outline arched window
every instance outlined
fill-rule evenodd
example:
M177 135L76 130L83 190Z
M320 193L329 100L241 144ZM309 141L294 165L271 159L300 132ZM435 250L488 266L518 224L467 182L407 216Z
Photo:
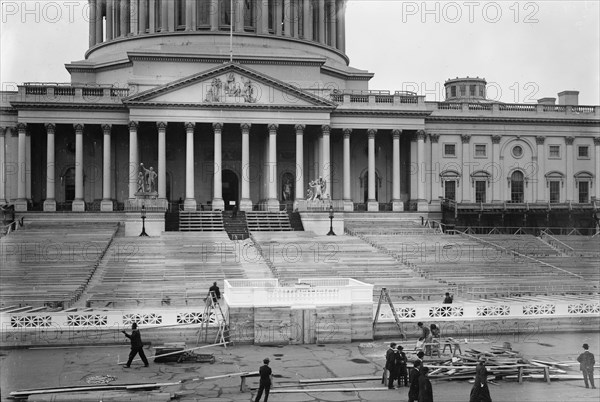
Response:
M444 189L444 198L455 201L456 199L456 190L460 183L460 178L461 176L459 172L455 170L447 170L441 173L440 172L441 185Z
M524 203L524 174L520 171L514 171L511 176L510 182L511 190L511 202L516 203Z

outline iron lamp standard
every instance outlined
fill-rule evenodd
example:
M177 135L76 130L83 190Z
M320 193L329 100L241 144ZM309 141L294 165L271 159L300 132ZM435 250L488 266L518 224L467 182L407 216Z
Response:
M146 212L145 205L142 205L141 211L142 227L142 231L139 236L140 237L148 237L148 235L145 230L145 226Z
M334 210L332 204L330 204L329 211L330 226L330 230L328 234L327 232L327 236L334 236L336 235L333 230L332 221L334 217Z

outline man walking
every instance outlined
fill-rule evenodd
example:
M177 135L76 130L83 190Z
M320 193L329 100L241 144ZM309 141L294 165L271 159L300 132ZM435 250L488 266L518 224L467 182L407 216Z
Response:
M259 402L261 398L264 390L265 396L264 402L267 402L268 400L271 384L272 386L272 369L268 366L270 361L268 357L263 360L264 365L260 367L259 371L260 379L258 393L255 402Z
M584 352L578 356L577 360L580 364L580 370L582 371L585 387L589 389L589 384L591 383L592 389L595 389L594 377L593 370L595 363L595 359L593 354L588 350L589 346L586 342L583 345Z
M414 402L418 401L419 395L419 381L421 364L421 360L414 360L413 367L409 375L409 383L408 402Z
M131 345L131 350L129 355L129 359L124 367L129 368L131 363L138 352L144 364L147 368L149 365L148 361L144 353L143 348L143 344L139 330L137 328L137 324L133 322L132 327L132 331L131 335L127 334L125 331L121 331L126 337L130 339Z

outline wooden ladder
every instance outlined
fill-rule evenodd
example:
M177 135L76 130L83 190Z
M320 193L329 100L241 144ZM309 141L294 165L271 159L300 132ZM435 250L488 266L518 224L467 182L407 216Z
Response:
M379 316L379 314L382 302L386 301L389 305L400 333L401 339L406 339L406 335L403 333L401 324L398 316L392 301L388 292L387 288L383 287L381 291L377 307L373 324L373 335L374 335Z
M214 314L214 319L218 327L217 333L213 344L222 343L226 347L230 337L228 323L227 325L226 318L214 291L209 291L206 299L205 300L205 307L203 317L202 326L198 334L197 345L200 341L200 337L204 331L204 342L208 342L208 331L211 319L211 315Z

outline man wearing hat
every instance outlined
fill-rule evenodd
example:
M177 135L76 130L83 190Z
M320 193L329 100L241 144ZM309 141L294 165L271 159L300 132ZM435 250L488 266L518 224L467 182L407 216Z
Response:
M148 368L149 364L143 350L143 344L139 330L137 328L137 323L132 323L132 331L131 335L127 334L125 331L121 331L126 337L130 339L131 345L131 349L127 363L124 367L129 368L131 363L134 358L138 353L144 364Z
M270 367L269 368L270 359L266 357L263 361L264 365L260 367L259 371L260 379L258 393L255 402L259 402L261 398L264 390L265 396L264 402L267 402L268 400L271 384L272 386L272 371Z
M394 382L396 379L396 366L395 362L396 358L396 342L391 342L388 349L386 352L386 363L385 368L388 372L388 382L387 384L389 389L394 389Z
M485 366L485 359L482 355L478 360L478 364L476 367L476 374L474 383L470 393L470 402L492 402L487 382L487 378L488 374L487 370Z
M586 388L590 388L589 387L590 382L593 390L595 387L593 370L595 363L595 359L593 354L588 350L589 346L586 342L583 345L584 352L578 356L577 360L580 364L580 369L582 372L585 385Z

